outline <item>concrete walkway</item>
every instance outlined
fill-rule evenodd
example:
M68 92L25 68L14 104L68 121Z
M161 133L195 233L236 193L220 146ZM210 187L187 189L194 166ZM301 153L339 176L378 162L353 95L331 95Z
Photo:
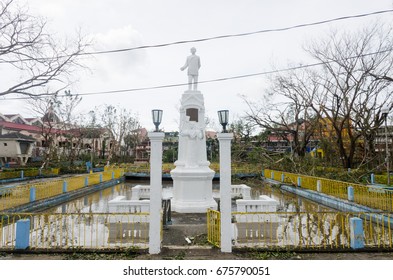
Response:
M198 244L205 244L205 236L207 233L207 218L206 213L182 213L172 212L172 225L168 225L166 229L164 229L163 242L163 246L188 246Z

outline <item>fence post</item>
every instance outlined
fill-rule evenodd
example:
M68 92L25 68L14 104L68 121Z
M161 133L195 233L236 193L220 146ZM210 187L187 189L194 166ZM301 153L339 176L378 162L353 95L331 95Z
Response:
M115 178L114 171L112 171L111 175L111 179L114 179Z
M30 186L30 202L34 202L36 199L36 189L33 185L31 188Z
M263 168L261 172L262 177L265 177L265 173Z
M103 173L99 174L99 182L102 183L103 181L103 174L101 174Z
M301 177L297 177L297 186L300 187L301 187Z
M20 178L23 179L24 179L24 170L21 170L20 174Z
M317 192L322 192L321 183L321 181L319 180L317 180Z
M23 250L29 247L30 227L30 220L28 219L23 219L16 222L16 232L15 249L19 250Z
M62 192L65 193L67 192L67 186L68 188L67 180L66 182L64 179L63 184Z
M88 183L89 179L88 177L89 176L85 177L85 187L89 185L89 181Z
M354 218L350 218L350 240L351 248L353 249L357 249L364 248L364 241L363 224L362 220L360 218L352 217Z
M354 200L354 188L352 186L348 186L348 190L347 188L348 194L348 200L353 202Z
M371 173L370 177L371 183L371 184L375 184L375 177L374 173Z
M281 175L281 182L284 182L285 180L285 176L283 172Z
M274 180L274 171L271 171L271 179Z

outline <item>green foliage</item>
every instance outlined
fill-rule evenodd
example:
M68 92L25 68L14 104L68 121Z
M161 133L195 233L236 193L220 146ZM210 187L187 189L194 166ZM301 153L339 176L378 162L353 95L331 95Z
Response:
M207 234L202 234L195 236L192 240L192 241L194 245L205 246L210 246L211 244L207 239Z
M254 251L247 252L246 256L251 259L260 260L285 260L296 259L298 255L294 252L286 251L268 251L252 250Z
M80 166L61 166L59 172L59 174L82 174L87 172L87 171L86 167Z
M163 151L163 157L162 159L164 163L172 163L176 161L177 159L177 148L170 148Z
M187 254L183 251L182 251L174 257L174 260L184 260L186 255Z
M138 254L130 254L126 252L112 253L101 253L99 252L95 253L79 252L77 253L75 252L71 254L65 254L64 257L65 260L124 260L135 259L137 255Z

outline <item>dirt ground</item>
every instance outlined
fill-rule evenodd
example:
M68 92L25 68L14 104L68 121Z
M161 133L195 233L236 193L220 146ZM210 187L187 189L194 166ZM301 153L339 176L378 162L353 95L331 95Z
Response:
M5 260L128 260L132 259L137 260L393 260L393 252L315 252L310 253L294 252L276 252L272 251L221 253L218 249L205 246L186 246L174 248L163 248L161 253L157 255L126 253L125 252L119 253L62 253L56 254L38 253L32 252L28 253L0 253L0 261Z

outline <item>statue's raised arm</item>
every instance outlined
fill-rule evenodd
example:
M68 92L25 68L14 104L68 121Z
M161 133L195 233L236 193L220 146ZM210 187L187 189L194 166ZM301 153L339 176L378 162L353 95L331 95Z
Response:
M193 46L190 51L191 51L191 55L187 57L186 61L183 67L180 68L181 71L186 70L184 69L188 68L187 75L188 73L188 89L191 90L197 90L197 86L198 80L199 69L201 66L200 57L196 55L195 56L196 50Z

